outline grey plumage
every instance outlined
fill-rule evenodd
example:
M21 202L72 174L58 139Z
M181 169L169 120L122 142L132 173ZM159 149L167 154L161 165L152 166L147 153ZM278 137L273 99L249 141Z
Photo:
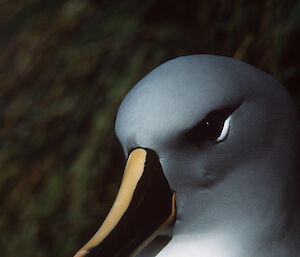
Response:
M246 257L293 257L300 256L299 171L299 118L297 108L284 88L268 74L245 63L225 57L206 55L193 55L174 59L158 67L139 82L129 93L121 104L116 121L116 133L127 155L129 149L140 147L153 149L158 155L165 175L172 190L176 191L177 218L174 228L173 240L157 255L161 256ZM211 113L223 110L231 110L229 132L225 140L218 142L196 137L188 142L185 136Z

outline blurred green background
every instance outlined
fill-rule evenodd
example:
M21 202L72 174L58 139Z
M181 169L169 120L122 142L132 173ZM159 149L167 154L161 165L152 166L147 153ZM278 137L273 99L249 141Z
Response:
M108 1L0 0L0 122L0 232L1 256L13 257L20 256L25 257L72 256L76 250L82 246L97 229L113 201L122 173L124 158L114 132L114 121L116 112L123 97L134 84L156 66L176 56L200 53L206 53L230 56L247 62L268 72L282 83L299 103L300 99L300 64L299 60L300 4L298 0L284 1L266 0L238 1L212 0L208 1L150 0Z

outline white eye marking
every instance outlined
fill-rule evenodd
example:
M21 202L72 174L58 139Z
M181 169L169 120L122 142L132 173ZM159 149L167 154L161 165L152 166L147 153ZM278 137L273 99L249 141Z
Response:
M220 135L216 140L217 142L221 142L225 140L229 133L230 125L231 116L230 116L225 120L222 131Z

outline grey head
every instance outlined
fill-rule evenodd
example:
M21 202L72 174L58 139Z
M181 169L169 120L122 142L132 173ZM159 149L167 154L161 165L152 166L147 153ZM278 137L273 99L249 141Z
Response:
M290 96L282 86L268 74L245 63L226 57L207 55L195 55L176 58L161 65L146 76L130 91L123 101L118 112L115 126L116 132L126 154L133 148L140 147L153 149L158 155L165 175L172 190L176 192L177 219L174 228L173 240L160 252L159 256L198 256L201 251L203 257L213 256L217 257L250 256L299 256L300 235L299 210L299 124L298 111Z

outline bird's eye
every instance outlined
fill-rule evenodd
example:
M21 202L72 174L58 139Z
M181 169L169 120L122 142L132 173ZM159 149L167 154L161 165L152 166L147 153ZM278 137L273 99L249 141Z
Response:
M203 122L203 126L206 128L200 128L202 129L197 132L199 133L201 131L203 134L203 136L212 141L215 140L216 142L220 142L225 140L229 132L230 124L230 115L225 121L222 119L205 119Z
M227 137L229 133L230 128L231 116L232 112L237 108L228 108L220 110L214 111L210 113L200 122L195 126L187 130L184 134L184 141L188 143L196 144L197 145L201 145L206 142L210 142L217 143L224 141Z

